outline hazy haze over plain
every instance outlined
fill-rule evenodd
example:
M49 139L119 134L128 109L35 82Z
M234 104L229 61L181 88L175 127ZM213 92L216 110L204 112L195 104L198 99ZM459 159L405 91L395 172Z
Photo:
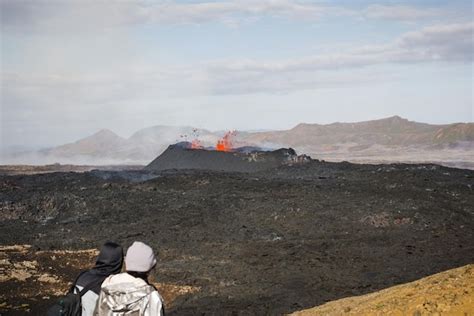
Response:
M190 125L214 130L227 129L288 129L301 122L326 123L337 121L361 121L396 115L417 121L432 123L473 122L473 20L472 1L222 1L217 2L181 1L23 1L1 0L1 149L17 145L29 147L48 146L70 142L107 127L125 138L140 128L155 125Z

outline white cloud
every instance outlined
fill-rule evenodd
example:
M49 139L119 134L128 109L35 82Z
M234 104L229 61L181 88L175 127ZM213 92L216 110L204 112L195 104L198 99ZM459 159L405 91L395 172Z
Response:
M401 49L405 49L416 54L418 59L428 59L449 60L464 61L468 62L473 60L474 50L473 51L474 39L474 22L469 23L462 23L446 25L439 25L425 28L419 31L411 32L404 35L397 41L396 46ZM408 61L410 61L408 56Z
M148 8L148 21L159 23L203 23L211 21L222 21L232 16L245 15L266 15L284 17L305 17L318 18L325 12L326 8L320 5L304 3L297 3L293 1L280 0L278 1L245 1L223 2L193 3L195 4L168 4L152 6Z
M376 4L360 9L352 9L342 6L333 6L323 2L317 2L286 0L248 0L213 2L179 3L172 1L153 2L144 0L130 1L49 1L45 0L31 1L3 0L0 4L2 26L10 31L36 32L40 31L59 32L84 32L136 24L200 24L217 21L229 26L233 27L242 22L265 16L288 19L307 20L318 20L324 17L345 15L369 19L415 20L423 18L431 18L443 16L447 13L437 8L416 7L405 5L386 5Z
M372 71L364 71L367 67L385 64L409 64L429 62L473 62L473 23L426 27L420 30L404 34L390 43L348 48L344 51L284 60L270 61L263 61L251 59L233 60L224 60L179 66L165 65L119 68L110 73L32 73L24 74L6 73L2 74L3 101L7 104L16 104L20 102L29 106L77 106L85 107L99 104L112 104L117 101L129 100L139 103L144 103L165 97L178 97L194 95L210 95L260 93L285 93L298 90L359 83L376 82L384 76Z
M387 5L375 4L369 6L363 11L363 15L368 18L386 19L399 20L414 20L439 16L444 13L440 9L432 8L419 8L411 6L405 5Z
M130 2L74 1L64 1L60 2L42 1L32 2L28 1L2 0L0 4L0 10L2 14L2 26L10 30L26 30L30 31L47 30L52 32L73 30L78 31L83 31L135 24L199 24L217 21L229 25L235 24L239 20L245 20L251 17L268 16L294 19L318 19L327 14L343 14L349 10L315 3L286 0L254 0L190 3L178 3L169 1L153 2L143 0Z
M439 62L472 62L474 53L473 48L473 39L474 23L469 23L435 26L424 28L418 31L406 33L394 41L383 45L371 45L348 49L345 52L312 56L297 59L263 62L255 60L231 60L215 62L208 65L212 86L217 93L247 93L283 91L312 88L337 84L338 80L334 79L335 72L325 84L324 79L327 75L319 77L319 73L323 72L345 70L390 63L409 64L438 61ZM344 85L349 79L353 82L359 82L358 78L342 76L339 81ZM377 81L377 77L364 76L364 82L368 77Z

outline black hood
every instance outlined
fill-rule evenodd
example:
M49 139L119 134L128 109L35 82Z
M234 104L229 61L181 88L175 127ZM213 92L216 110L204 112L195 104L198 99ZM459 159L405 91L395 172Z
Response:
M97 258L95 266L91 269L80 275L80 276L75 284L79 285L83 287L92 282L97 280L101 280L100 284L90 289L99 295L101 284L109 275L114 274L120 273L122 268L123 262L123 248L119 244L109 241L103 245Z
M97 273L107 275L119 273L121 271L123 263L123 248L119 245L113 242L106 242L102 247L99 254L94 267L92 270L96 270Z

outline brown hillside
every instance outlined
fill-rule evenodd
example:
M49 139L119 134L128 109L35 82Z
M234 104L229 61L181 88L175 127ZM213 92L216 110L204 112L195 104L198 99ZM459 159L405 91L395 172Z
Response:
M80 155L92 155L99 156L108 153L108 151L114 150L122 146L126 145L127 140L117 135L113 132L109 130L102 130L90 136L80 140L73 143L63 145L52 149L48 151L48 154L53 155L63 156Z
M414 282L396 286L370 294L336 300L317 307L291 314L297 316L334 315L453 315L474 315L474 263L460 268L450 270L427 277Z
M447 143L459 141L474 141L474 124L470 123L460 123L458 124L452 124L438 130L435 135L434 142L439 143Z
M373 145L392 146L416 146L420 145L429 146L445 143L474 140L474 124L470 123L466 124L434 125L409 121L397 116L384 119L355 123L335 123L327 125L311 124L300 124L288 131L266 132L252 134L248 136L247 141L254 143L273 143L287 146L298 147L319 147L336 146L339 144L352 144L355 146L369 146Z

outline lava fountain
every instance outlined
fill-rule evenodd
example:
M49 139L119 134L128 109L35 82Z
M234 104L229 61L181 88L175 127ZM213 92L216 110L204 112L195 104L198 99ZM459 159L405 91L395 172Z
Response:
M235 136L236 132L235 130L233 131L228 131L222 138L217 141L216 148L217 151L221 151L228 152L232 151L233 147L232 141L232 137Z

